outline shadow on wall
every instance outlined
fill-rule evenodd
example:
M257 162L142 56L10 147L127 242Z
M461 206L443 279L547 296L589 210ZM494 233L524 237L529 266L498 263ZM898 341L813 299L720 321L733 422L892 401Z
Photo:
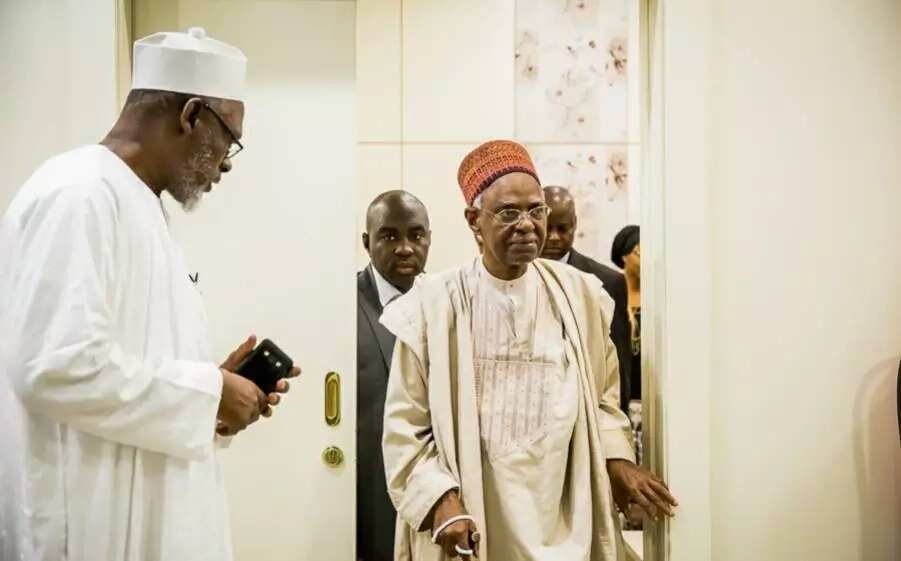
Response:
M878 363L865 375L855 400L854 411L854 445L862 528L859 559L877 561L894 561L901 550L901 533L897 532L901 524L901 447L899 443L898 391L899 357L895 356Z

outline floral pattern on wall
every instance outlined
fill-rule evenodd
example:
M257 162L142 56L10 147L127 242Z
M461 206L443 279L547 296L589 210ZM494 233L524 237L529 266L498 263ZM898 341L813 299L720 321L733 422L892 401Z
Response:
M630 184L629 150L627 145L563 145L529 144L528 148L539 173L542 184L546 186L554 185L568 188L574 196L579 223L575 245L578 250L602 262L609 263L612 240L618 231L628 223L628 195Z
M515 118L517 139L527 142L628 142L628 0L517 0L515 31Z

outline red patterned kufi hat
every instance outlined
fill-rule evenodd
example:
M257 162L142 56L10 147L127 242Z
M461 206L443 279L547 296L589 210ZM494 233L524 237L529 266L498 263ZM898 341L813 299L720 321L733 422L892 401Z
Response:
M540 183L532 160L526 149L521 145L515 142L507 140L494 140L482 144L476 148L465 157L460 165L458 172L458 182L467 204L472 205L474 200L494 182L501 177L510 173L519 172L526 173L534 177Z

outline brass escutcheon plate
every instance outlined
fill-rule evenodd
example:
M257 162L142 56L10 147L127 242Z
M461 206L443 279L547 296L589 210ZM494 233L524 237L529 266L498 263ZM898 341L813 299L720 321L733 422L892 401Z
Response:
M322 454L322 458L325 464L329 465L331 467L338 467L343 463L344 457L343 451L339 448L334 446L330 446L325 449Z

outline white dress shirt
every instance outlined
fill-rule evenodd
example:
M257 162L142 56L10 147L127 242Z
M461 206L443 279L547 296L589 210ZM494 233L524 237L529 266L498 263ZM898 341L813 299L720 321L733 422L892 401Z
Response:
M402 295L403 293L380 274L374 265L370 263L370 270L374 279L380 302L383 309L392 301Z

